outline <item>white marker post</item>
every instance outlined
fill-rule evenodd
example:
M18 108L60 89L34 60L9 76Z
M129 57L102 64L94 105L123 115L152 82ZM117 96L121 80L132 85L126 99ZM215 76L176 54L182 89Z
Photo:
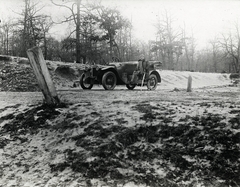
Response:
M27 51L27 54L30 61L30 63L34 71L34 75L35 74L40 88L45 98L47 104L52 105L56 105L60 103L60 101L57 95L57 93L52 80L45 61L41 50L39 47L33 47Z
M188 78L187 88L187 92L192 92L192 77L190 75Z

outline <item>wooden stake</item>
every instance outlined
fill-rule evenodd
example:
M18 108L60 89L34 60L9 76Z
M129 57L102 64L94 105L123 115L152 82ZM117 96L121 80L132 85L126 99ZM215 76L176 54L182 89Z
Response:
M190 75L188 78L187 91L188 92L192 92L192 77Z
M56 105L60 103L60 101L57 95L57 93L52 80L45 61L41 50L39 47L33 47L27 51L28 58L36 76L39 86L45 98L47 104L52 105Z

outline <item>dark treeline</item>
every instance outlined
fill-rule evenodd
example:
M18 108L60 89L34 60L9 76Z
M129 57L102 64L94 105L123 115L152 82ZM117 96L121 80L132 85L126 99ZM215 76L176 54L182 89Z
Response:
M238 24L232 25L236 28L230 31L228 35L219 33L219 37L213 38L205 49L197 49L198 44L193 32L190 36L187 32L185 25L176 25L176 21L171 14L167 11L162 12L155 24L156 39L147 43L136 39L132 32L132 25L131 21L123 17L120 12L115 8L106 7L97 1L90 3L86 3L80 0L69 0L59 1L51 0L53 6L64 9L69 12L69 16L64 18L61 23L68 23L72 29L68 36L59 41L50 34L50 30L57 24L53 22L51 16L43 14L44 7L32 0L23 0L22 2L24 9L17 15L18 19L1 20L0 27L0 54L7 55L26 57L26 50L34 46L41 46L46 60L52 60L69 62L105 64L111 61L124 61L137 60L143 54L147 60L159 60L163 62L163 69L196 71L209 72L239 72L240 66L239 58L240 56L240 36Z

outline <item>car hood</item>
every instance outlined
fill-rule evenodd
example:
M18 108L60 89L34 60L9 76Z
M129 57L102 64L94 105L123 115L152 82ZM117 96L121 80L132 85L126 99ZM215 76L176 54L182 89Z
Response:
M112 62L108 64L111 66L113 66L120 67L118 66L129 65L127 64L132 65L137 65L138 63L138 61L127 61L125 62Z

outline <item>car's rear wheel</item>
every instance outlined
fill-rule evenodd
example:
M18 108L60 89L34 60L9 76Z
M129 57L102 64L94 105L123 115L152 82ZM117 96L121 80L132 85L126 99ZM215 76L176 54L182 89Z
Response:
M133 90L136 86L136 84L126 84L126 86L129 90Z
M148 79L147 82L147 86L148 90L155 90L157 87L158 80L156 75L152 74L151 74Z
M89 83L87 83L86 79L85 81L85 76L87 76L83 73L80 78L80 84L82 88L82 89L86 89L90 90L93 86L93 84Z
M111 72L113 71L109 71L105 73L102 78L102 84L105 90L113 90L115 88L117 81L117 79L115 73Z

